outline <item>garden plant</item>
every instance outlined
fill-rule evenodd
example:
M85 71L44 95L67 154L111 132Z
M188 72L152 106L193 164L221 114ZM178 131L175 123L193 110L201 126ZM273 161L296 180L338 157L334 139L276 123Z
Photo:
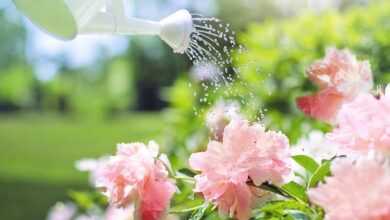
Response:
M214 90L210 89L214 84L213 80L186 76L178 79L173 87L166 89L164 96L172 107L166 112L167 120L165 139L159 143L152 140L147 143L118 143L117 151L97 159L84 159L76 162L78 170L90 172L90 184L95 190L88 192L72 191L70 195L72 202L58 202L49 212L48 219L96 219L119 220L136 219L147 220L170 219L223 219L254 220L267 219L390 220L390 84L386 85L390 79L390 4L385 2L365 9L352 9L343 15L331 12L323 15L310 14L287 21L269 22L259 25L252 25L246 33L239 35L239 42L245 46L245 52L235 54L233 67L240 68L240 74L230 83Z

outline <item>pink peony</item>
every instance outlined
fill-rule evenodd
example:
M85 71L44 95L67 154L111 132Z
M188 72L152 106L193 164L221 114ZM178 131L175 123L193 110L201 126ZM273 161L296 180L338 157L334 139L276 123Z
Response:
M111 206L107 208L105 215L105 220L133 220L134 218L134 214L133 216L134 210L134 206L129 206L125 208L118 208Z
M85 158L75 162L75 166L77 170L84 172L89 172L90 174L90 178L89 178L91 185L95 186L96 184L96 180L98 177L100 168L105 165L106 161L107 163L109 159L109 157L103 156L103 157L96 159L89 159Z
M234 119L230 123L224 130L223 137L223 142L212 141L209 143L207 151L193 154L189 160L191 168L202 173L195 177L196 183L195 192L201 192L208 201L214 202L222 213L227 214L241 220L245 220L249 218L255 194L248 185L247 182L251 179L257 186L267 181L277 184L282 182L284 176L289 174L289 168L287 163L289 156L288 150L289 148L288 140L283 134L270 131L266 132L264 128L259 124L250 125L247 121L240 119Z
M326 183L320 185L316 188L309 190L309 194L310 200L324 208L326 215L324 220L390 220L390 171L388 165L373 159L364 158L355 163L348 161L342 161L333 165L332 172L334 176L327 178Z
M47 220L70 220L76 215L77 211L77 207L72 203L64 203L58 202L51 208L49 213L47 217Z
M148 147L141 143L127 144L120 144L116 155L112 157L96 172L97 180L97 186L103 189L110 200L111 205L125 208L133 204L137 205L136 214L138 219L149 220L161 219L169 206L170 200L176 190L175 186L168 178L168 173L166 168L162 161L157 158L158 154L158 145L154 142L150 142Z
M339 145L348 150L353 150L351 151L365 154L369 151L374 150L390 156L390 85L389 85L385 94L381 97L377 98L369 94L360 94L355 100L348 104L345 104L340 111L338 118L339 125L332 133L328 135L329 140Z
M309 78L320 88L319 92L313 95L301 97L297 98L297 105L304 113L314 118L328 122L334 123L338 111L344 102L349 101L356 97L360 92L367 92L371 90L373 86L373 78L369 63L367 61L359 62L351 52L347 50L338 50L334 48L329 48L324 59L313 64L308 71Z
M218 141L222 141L224 129L228 125L231 120L241 118L240 114L238 113L239 111L239 104L232 102L228 102L220 101L208 112L207 116L206 121L207 126L209 129L213 139Z

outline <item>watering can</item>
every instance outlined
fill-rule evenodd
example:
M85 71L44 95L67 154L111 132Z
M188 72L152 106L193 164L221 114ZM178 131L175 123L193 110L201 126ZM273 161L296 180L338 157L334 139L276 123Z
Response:
M172 48L177 53L184 53L190 45L190 36L193 30L193 23L191 14L186 10L180 10L165 18L159 21L152 21L135 18L130 18L125 15L125 8L123 0L13 0L17 8L21 12L33 23L51 35L64 40L73 40L77 35L90 34L110 34L133 35L153 35L158 36Z

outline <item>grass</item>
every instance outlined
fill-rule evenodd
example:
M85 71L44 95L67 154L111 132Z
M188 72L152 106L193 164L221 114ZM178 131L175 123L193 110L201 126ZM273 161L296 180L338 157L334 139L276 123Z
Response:
M15 220L34 220L45 219L46 213L49 207L59 200L65 200L68 189L88 189L88 179L87 175L74 170L74 161L83 158L91 158L114 153L117 143L123 142L146 141L153 139L158 139L163 126L163 121L160 114L135 113L106 121L82 121L65 117L41 115L14 115L0 116L0 219Z

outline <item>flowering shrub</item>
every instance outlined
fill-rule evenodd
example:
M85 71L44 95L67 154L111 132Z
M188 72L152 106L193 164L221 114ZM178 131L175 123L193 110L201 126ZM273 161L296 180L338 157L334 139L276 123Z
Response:
M376 95L372 89L372 74L368 61L361 62L348 50L329 49L325 59L317 62L309 68L309 78L320 87L320 92L314 95L298 98L297 104L303 112L309 116L331 123L334 127L327 135L317 131L311 132L308 139L302 138L296 146L290 147L288 137L280 132L267 130L262 122L251 122L241 113L238 104L220 101L206 116L209 138L206 149L198 150L189 157L188 164L190 169L172 166L167 156L159 153L158 143L151 142L147 145L141 143L119 144L116 155L95 160L86 160L76 163L80 170L91 172L91 182L100 193L96 194L72 194L76 204L66 203L59 203L53 208L48 216L49 220L91 219L124 220L132 219L151 220L184 218L193 220L231 218L240 220L257 219L267 219L386 220L390 219L390 85ZM332 97L323 95L328 92L337 96L337 101ZM86 197L89 204L85 205Z

